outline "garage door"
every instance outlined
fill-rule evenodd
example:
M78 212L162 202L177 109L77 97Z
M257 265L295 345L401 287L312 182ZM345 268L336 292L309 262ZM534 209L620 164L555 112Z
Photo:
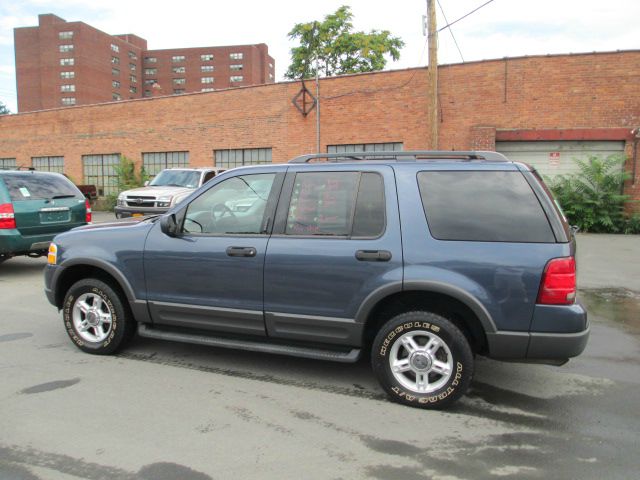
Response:
M624 141L539 141L537 142L496 142L496 151L505 154L510 160L526 163L534 167L543 175L551 177L561 174L571 174L580 171L573 159L586 160L591 156L597 156L603 158L613 154L624 154Z

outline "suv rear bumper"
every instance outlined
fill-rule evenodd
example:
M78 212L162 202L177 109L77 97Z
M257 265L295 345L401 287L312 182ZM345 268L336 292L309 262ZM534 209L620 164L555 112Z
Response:
M487 334L489 357L504 360L557 364L566 362L570 358L580 355L585 349L590 333L590 329L586 311L580 303L568 306L558 306L536 305L534 313L530 332L523 332L501 331Z
M51 241L58 232L49 234L33 235L27 235L23 236L17 229L10 229L6 230L0 230L0 254L7 255L19 255L34 252L46 252Z

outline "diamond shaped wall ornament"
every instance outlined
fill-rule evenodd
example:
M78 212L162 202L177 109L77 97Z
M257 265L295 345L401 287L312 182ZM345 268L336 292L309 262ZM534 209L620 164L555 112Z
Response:
M302 86L299 92L293 97L292 102L294 106L298 109L303 116L307 116L316 106L317 102L316 98L313 95L307 88L303 79Z

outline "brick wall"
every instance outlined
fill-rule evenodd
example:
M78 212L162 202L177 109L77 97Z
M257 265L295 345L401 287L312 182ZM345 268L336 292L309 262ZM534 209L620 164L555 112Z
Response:
M283 162L295 156L316 151L316 109L303 117L290 101L302 87L299 81L170 97L161 97L0 117L0 158L16 157L19 164L30 165L32 156L64 155L66 172L78 180L82 179L81 155L120 152L140 163L143 152L189 151L191 166L213 165L213 150L219 149L272 147L274 162ZM594 132L629 132L640 125L640 92L637 87L640 70L640 51L522 58L445 66L440 68L440 149L493 149L497 135L504 130L541 131L540 139L552 132L581 129ZM426 148L429 136L426 68L322 79L320 83L321 151L331 144L403 142L406 150ZM631 140L625 137L629 159L626 168L633 171ZM639 179L626 190L640 200ZM315 81L306 84L315 96ZM637 176L640 171L635 158Z

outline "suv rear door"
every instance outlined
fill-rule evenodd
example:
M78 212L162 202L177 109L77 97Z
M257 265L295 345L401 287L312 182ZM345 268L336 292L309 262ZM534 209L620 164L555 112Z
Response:
M278 208L273 234L269 242L265 267L265 319L269 337L356 346L360 344L362 325L356 322L356 314L366 298L379 288L395 284L399 291L402 281L402 253L394 173L391 167L383 165L347 165L326 164L322 165L290 165Z
M27 171L29 172L6 172L2 177L9 193L13 206L17 230L24 236L41 235L59 233L86 223L86 214L85 197L71 182L61 175L49 173Z

